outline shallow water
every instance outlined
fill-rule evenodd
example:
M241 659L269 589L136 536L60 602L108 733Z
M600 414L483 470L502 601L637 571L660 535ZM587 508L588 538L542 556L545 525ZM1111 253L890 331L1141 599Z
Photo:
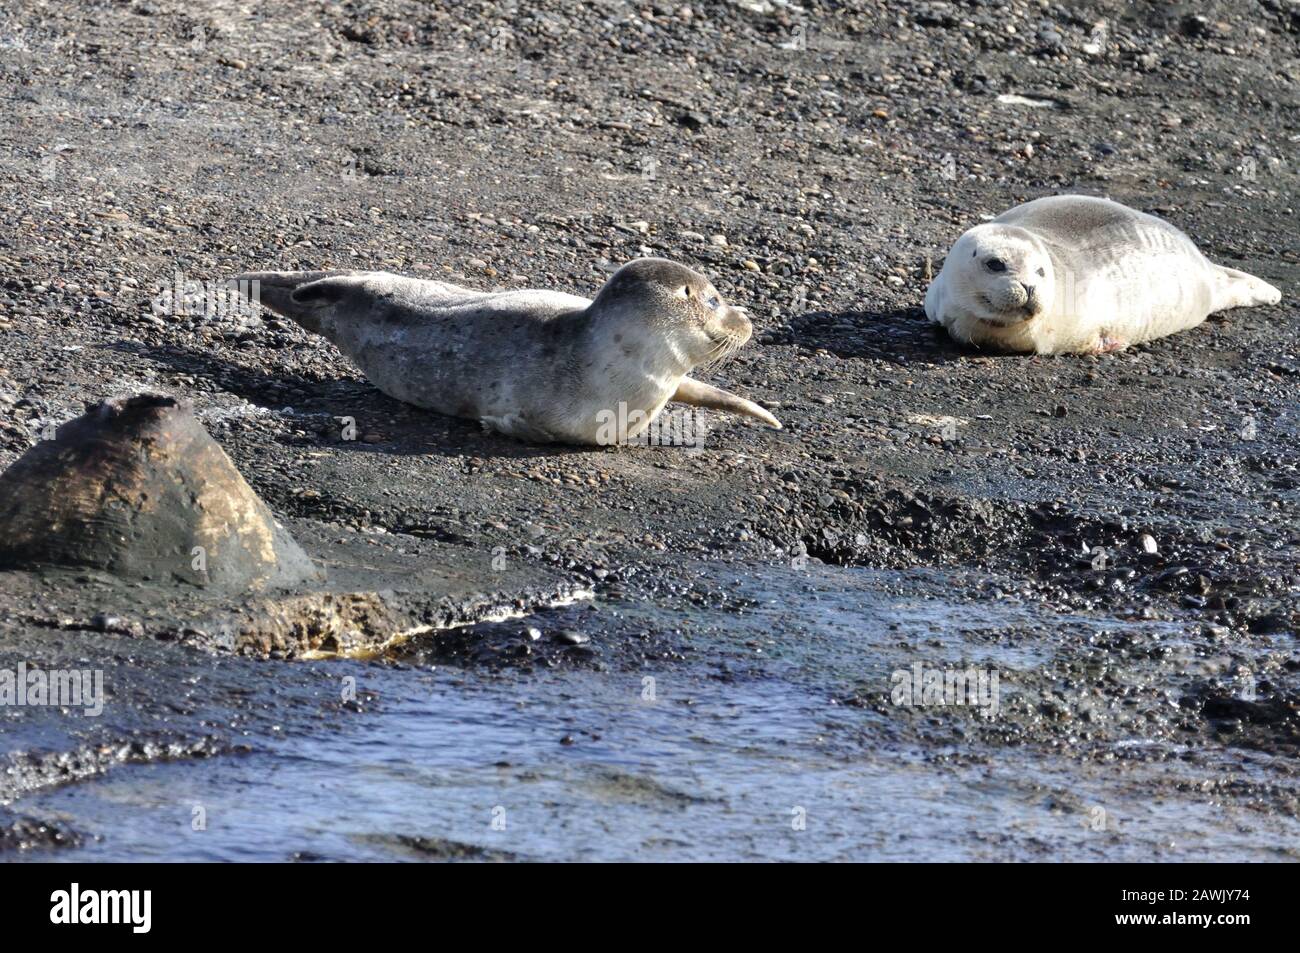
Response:
M121 767L100 779L23 798L21 810L97 835L84 849L23 855L34 860L307 860L410 859L723 860L1278 859L1278 842L1297 843L1296 822L1225 806L1208 795L1168 798L1171 780L1198 781L1197 771L1173 758L1156 763L1125 760L1100 768L1036 749L923 744L873 709L835 703L856 686L887 692L892 672L914 664L987 666L1011 673L1049 664L1052 644L1034 631L1085 637L1116 622L1059 616L1044 608L956 599L952 582L935 573L877 573L812 566L804 570L725 571L715 581L751 606L668 613L647 603L569 609L539 621L546 627L592 623L596 641L610 637L605 621L617 617L620 630L663 626L682 630L692 645L686 659L640 669L562 669L488 674L457 669L329 663L378 698L364 712L254 743L254 753L196 762ZM1264 756L1232 753L1234 768L1245 777L1264 769ZM1173 640L1171 625L1140 623ZM201 807L206 829L193 829Z

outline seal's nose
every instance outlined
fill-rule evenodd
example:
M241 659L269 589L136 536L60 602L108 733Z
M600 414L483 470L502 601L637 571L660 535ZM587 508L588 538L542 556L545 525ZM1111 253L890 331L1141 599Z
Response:
M1024 308L1030 315L1037 314L1041 309L1041 303L1036 294L1036 290L1035 286L1022 283L1021 286L1025 294L1025 301Z
M729 335L741 337L747 340L752 332L752 324L743 309L727 306L720 319L720 326Z

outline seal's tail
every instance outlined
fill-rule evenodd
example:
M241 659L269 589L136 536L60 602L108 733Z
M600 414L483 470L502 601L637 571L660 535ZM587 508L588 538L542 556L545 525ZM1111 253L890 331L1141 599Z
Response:
M782 429L782 425L771 413L754 403L738 396L684 376L680 382L677 390L671 399L692 405L722 410L737 414L754 417L776 429Z
M1213 311L1218 311L1230 308L1277 304L1281 299L1281 293L1278 289L1262 279L1244 272L1219 265L1219 279L1214 293L1215 303Z
M336 300L310 294L306 286L323 279L346 276L352 273L344 271L304 271L300 272L251 272L238 275L234 280L242 294L250 300L294 321L306 329L319 334L323 333L321 319L327 305Z

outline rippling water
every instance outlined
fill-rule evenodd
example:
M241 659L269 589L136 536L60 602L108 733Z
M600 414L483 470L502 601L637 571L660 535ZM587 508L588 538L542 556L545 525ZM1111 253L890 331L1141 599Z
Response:
M1209 798L1153 796L1150 782L1197 781L1197 773L1174 758L1091 767L1034 749L924 746L898 732L876 711L831 702L857 685L887 686L889 673L922 655L932 664L980 664L1014 671L1048 662L1048 643L1019 635L1036 627L1075 627L1082 639L1102 624L1020 605L946 600L943 577L815 568L804 571L773 569L724 574L728 590L754 601L744 612L698 609L670 614L643 604L601 606L628 626L679 628L691 638L689 658L637 671L547 670L525 674L329 663L379 698L361 714L256 743L252 754L199 762L123 767L96 781L24 798L23 809L99 836L81 850L24 855L33 859L302 860L412 859L721 860L1275 859L1280 830L1296 843L1294 821L1250 815ZM1106 831L1091 829L1089 805L1105 803L1110 816ZM196 805L206 814L206 830L192 829ZM579 624L583 613L569 609L564 624Z

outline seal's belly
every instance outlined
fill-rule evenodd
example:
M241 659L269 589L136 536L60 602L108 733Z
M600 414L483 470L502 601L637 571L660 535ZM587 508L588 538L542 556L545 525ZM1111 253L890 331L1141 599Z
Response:
M1054 312L1066 316L1077 316L1081 323L1107 330L1131 344L1183 330L1201 323L1212 309L1212 274L1198 253L1191 254L1177 243L1154 243L1119 256L1099 254L1089 263L1090 269L1084 274L1067 273L1057 284Z
M340 342L340 347L375 386L387 395L413 405L453 416L475 419L498 414L521 412L515 385L519 369L513 372L498 359L486 354L476 336L453 328L444 333L414 333L405 328L386 332L371 330L350 341Z

